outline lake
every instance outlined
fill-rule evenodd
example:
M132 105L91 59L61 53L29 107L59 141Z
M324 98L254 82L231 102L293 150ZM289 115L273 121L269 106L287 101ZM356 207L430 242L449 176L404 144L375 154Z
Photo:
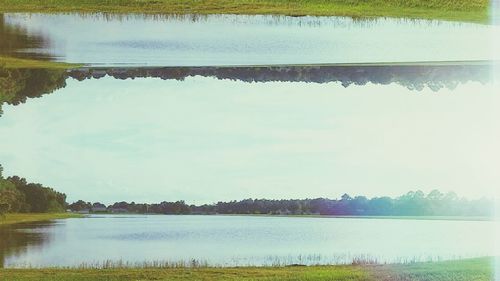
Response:
M490 221L464 221L340 218L272 217L240 216L219 216L113 215L92 215L88 218L59 220L52 222L13 225L9 227L0 227L0 260L5 267L40 266L74 266L84 264L96 264L107 260L137 263L148 261L188 261L193 259L213 265L229 266L240 265L313 264L350 263L355 258L391 262L417 261L461 258L499 254L494 245L498 223Z
M494 38L500 36L500 26L424 20L386 19L355 19L344 17L303 17L222 15L200 16L173 16L74 14L9 14L0 15L0 42L9 42L5 47L0 43L0 53L22 56L49 58L59 61L97 65L186 66L231 65L310 64L344 63L436 61L498 60L500 56L492 46Z

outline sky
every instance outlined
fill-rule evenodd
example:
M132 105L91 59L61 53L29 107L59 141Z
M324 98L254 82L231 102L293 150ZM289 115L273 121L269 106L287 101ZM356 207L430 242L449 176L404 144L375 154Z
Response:
M131 80L118 80L107 78L78 81L69 79L67 87L18 106L3 105L4 113L0 120L0 163L4 169L4 176L18 175L66 193L70 202L79 199L109 203L117 201L153 202L183 200L196 204L247 198L302 198L325 197L336 198L343 194L374 196L397 196L415 189L451 191L470 198L493 196L500 182L497 174L500 133L496 120L499 97L494 93L495 84L468 83L453 89L411 91L397 84L342 87L339 83L320 84L297 82L249 83L194 76L181 81L146 78Z

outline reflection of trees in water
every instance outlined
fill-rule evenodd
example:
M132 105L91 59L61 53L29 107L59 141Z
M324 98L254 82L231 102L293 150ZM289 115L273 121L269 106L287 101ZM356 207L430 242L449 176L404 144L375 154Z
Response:
M444 88L454 89L457 85L471 81L486 83L490 80L490 74L491 64L486 63L465 64L415 65L366 65L284 66L240 67L175 67L153 68L98 68L78 69L70 72L69 76L81 81L85 79L94 78L98 79L107 75L118 79L156 77L156 78L182 80L188 77L197 76L210 77L248 82L273 82L277 81L322 83L339 82L345 87L352 85L364 85L369 83L386 85L396 83L406 87L411 90L421 90L427 87L435 91Z
M1 104L4 103L15 105L26 102L27 98L34 98L42 96L44 94L48 94L58 89L66 86L66 80L67 76L65 70L33 69L20 69L4 68L0 67L0 116L1 114Z
M50 222L39 222L35 223L18 224L3 226L0 227L0 268L6 266L6 262L9 257L13 257L21 255L26 252L29 247L40 247L49 244L53 238L51 233L46 231L46 229L54 224Z
M0 13L0 55L4 55L25 58L48 59L50 57L25 50L31 50L43 48L46 48L48 44L48 40L40 35L36 35L28 34L26 30L18 26L8 24L4 15Z

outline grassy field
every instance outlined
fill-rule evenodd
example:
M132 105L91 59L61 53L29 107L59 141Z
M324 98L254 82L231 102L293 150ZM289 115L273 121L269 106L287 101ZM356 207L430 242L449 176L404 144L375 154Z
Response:
M137 13L166 14L266 14L300 16L304 15L327 16L378 17L396 17L438 19L486 23L489 17L488 12L489 0L0 0L0 12L74 12Z
M468 260L428 263L419 263L404 265L366 265L326 266L263 267L215 268L169 268L163 269L157 268L129 269L125 268L107 269L0 269L0 275L3 281L87 281L95 281L162 280L233 280L237 281L244 280L292 280L297 281L301 280L358 281L406 281L410 280L419 281L486 281L493 280L493 273L492 258L481 258Z
M0 226L5 225L17 223L31 222L40 221L45 221L49 220L58 219L70 218L83 217L79 214L65 213L28 213L26 214L6 214L5 217L0 217Z
M421 263L377 266L370 267L370 270L377 281L465 281L494 281L495 258L479 258L477 259L471 259L455 261Z
M59 69L67 69L76 68L84 65L79 64L72 64L56 62L49 61L43 60L25 59L9 57L5 56L0 56L0 67L9 68L32 68L30 69L36 68Z

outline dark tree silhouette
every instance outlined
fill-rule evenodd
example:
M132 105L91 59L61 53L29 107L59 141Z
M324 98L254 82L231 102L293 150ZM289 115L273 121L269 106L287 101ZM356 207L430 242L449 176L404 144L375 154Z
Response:
M364 196L358 196L352 197L347 194L342 195L340 199L328 199L324 198L308 199L274 200L260 199L245 199L240 201L218 202L214 204L194 205L189 205L182 201L170 202L164 201L157 204L138 204L134 202L128 203L123 201L112 204L107 207L108 212L150 213L167 214L257 214L286 215L305 215L360 216L493 216L493 201L485 199L471 200L460 198L453 193L444 194L435 190L426 195L421 191L411 191L394 199L389 197L377 197L369 199ZM84 209L92 211L94 204L81 200L69 205L70 210L78 211Z

